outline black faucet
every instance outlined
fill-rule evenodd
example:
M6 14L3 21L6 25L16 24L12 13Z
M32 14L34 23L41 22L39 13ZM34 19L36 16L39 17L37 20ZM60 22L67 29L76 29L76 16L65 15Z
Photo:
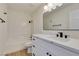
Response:
M67 39L68 37L68 35L64 35L63 32L57 32L59 33L55 35L58 37L63 38L63 37Z
M63 32L58 32L60 37L63 38Z

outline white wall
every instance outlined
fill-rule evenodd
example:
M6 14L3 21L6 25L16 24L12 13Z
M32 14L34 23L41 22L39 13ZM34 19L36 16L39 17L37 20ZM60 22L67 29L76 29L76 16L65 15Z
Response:
M5 4L1 4L0 2L0 19L1 17L4 21L5 19L5 23L1 23L1 20L0 23L0 55L4 55L3 54L5 50L5 47L7 39L8 39L7 34L8 36L7 26L8 20L7 21L7 16L8 15L3 13L6 12L7 13L7 5Z
M40 34L38 33L42 34L40 33L47 34L56 34L54 32L56 31L46 30L48 31L44 30L43 29L43 6L40 6L42 7L38 7L40 8L32 14L32 21L33 19L32 27L32 31L33 33L31 34Z
M34 27L34 30L33 31L34 34L37 34L37 33L54 34L57 33L57 31L52 31L52 30L43 30L43 7L40 8L33 14L32 19L33 19L33 27ZM79 31L64 31L64 33L70 35L70 37L75 39L79 39L79 36L78 35L79 35ZM68 9L69 11L68 12L70 12L71 10L78 10L79 8L78 6L79 6L79 4L75 4L68 7L69 9ZM63 17L63 15L57 14L57 17L61 17L63 20L64 18L62 18ZM64 14L61 10L59 13ZM65 19L68 19L66 16ZM64 15L65 16L65 15Z
M19 50L24 48L25 41L26 42L31 38L29 38L31 35L31 23L29 23L29 20L31 20L30 15L26 13L23 11L17 11L14 9L12 9L8 7L8 39L6 45L6 47L4 48L6 48L4 53L8 53Z
M41 33L41 31L43 28L42 24L43 26L43 17L42 19L43 15L43 14L42 10L43 11L41 6L39 9L32 14L32 21L33 19L32 27L33 31L32 29L33 34L40 33Z

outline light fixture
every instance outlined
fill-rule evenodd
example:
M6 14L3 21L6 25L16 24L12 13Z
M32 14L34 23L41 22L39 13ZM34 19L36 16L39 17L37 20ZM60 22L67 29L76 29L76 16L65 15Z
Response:
M62 3L48 3L48 4L44 6L44 10L45 12L49 12L53 10L51 9L56 9L57 6L60 7L64 4Z
M56 9L56 5L53 3L48 3L48 7L52 10L52 9Z
M44 12L47 12L49 8L48 7L46 4L44 7Z
M44 7L45 10L49 8L48 7L46 4Z
M58 3L57 7L58 5L60 8L63 4L62 3Z

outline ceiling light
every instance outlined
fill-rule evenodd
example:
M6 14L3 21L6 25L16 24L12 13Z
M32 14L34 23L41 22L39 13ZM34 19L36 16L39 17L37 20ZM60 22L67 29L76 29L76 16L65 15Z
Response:
M63 5L63 3L48 3L48 4L44 6L44 12L50 11L49 12L53 10L51 9L56 9L56 6L60 6L59 7Z
M49 8L48 7L46 4L44 7L44 12L47 12Z
M44 7L45 10L49 8L48 7L46 4Z

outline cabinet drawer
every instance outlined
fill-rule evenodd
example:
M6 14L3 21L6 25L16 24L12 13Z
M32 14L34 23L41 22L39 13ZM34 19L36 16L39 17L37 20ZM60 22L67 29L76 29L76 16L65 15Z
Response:
M55 45L51 46L54 47L52 49L54 50L54 54L57 56L79 56L79 54L72 52L71 51L59 46Z
M33 45L35 45L35 47L33 47L33 52L37 53L36 54L36 55L43 56L52 56L53 54L53 50L51 48L51 44L46 41L42 40L37 38L37 39L33 41ZM51 51L52 51L52 52L51 53ZM48 53L48 54L47 55L47 53Z
M34 53L36 57L37 56L46 56L46 49L44 49L44 48L40 46L41 47L36 46L34 47L32 47L32 53Z

